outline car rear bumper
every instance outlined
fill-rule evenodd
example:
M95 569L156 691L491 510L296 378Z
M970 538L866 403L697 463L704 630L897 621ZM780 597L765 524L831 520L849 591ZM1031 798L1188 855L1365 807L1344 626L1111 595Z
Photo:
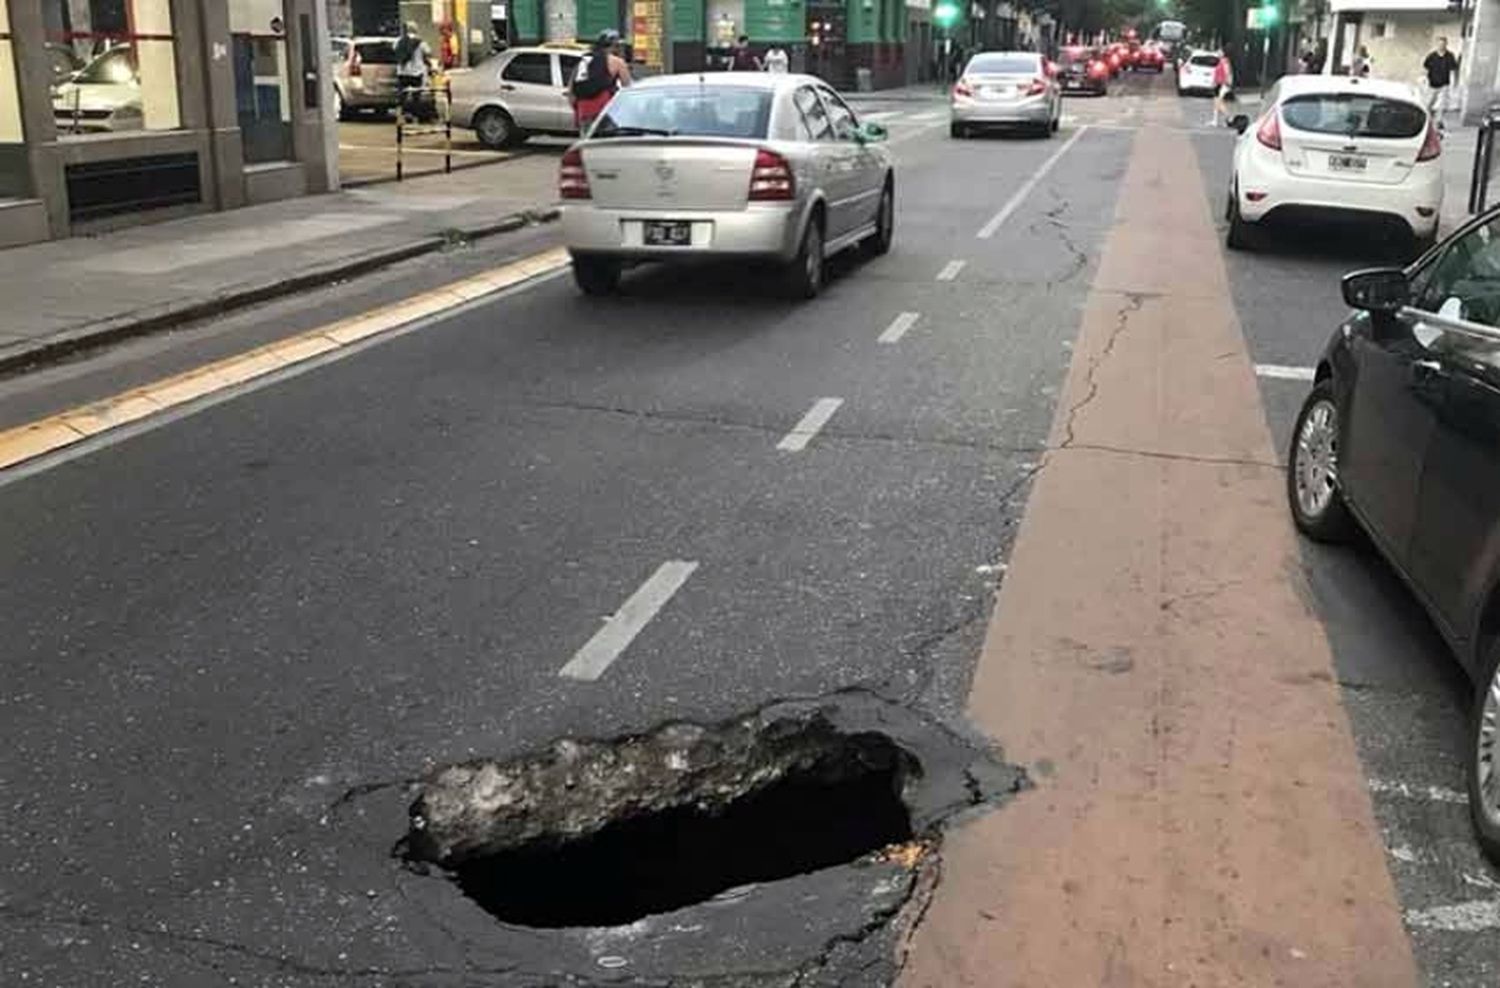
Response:
M1242 174L1239 181L1240 215L1247 221L1294 219L1316 222L1336 221L1340 219L1373 221L1399 219L1414 236L1428 236L1436 230L1444 195L1441 168L1434 162L1415 168L1404 183L1392 184L1338 182L1283 173L1273 176ZM1251 193L1265 193L1257 202L1250 199Z
M802 207L798 204L752 204L741 210L710 211L666 209L639 210L598 207L582 202L562 206L561 225L564 245L574 253L641 259L710 259L726 257L755 257L789 261L800 247ZM647 221L679 221L692 223L692 245L676 246L649 246L644 243L644 226Z
M992 124L1050 123L1052 112L1051 103L1047 96L1043 95L1007 102L993 102L963 99L953 101L950 106L952 122L974 125Z
M1071 92L1087 92L1098 93L1107 91L1107 77L1093 78L1085 76L1077 78L1058 78L1059 85L1064 95Z

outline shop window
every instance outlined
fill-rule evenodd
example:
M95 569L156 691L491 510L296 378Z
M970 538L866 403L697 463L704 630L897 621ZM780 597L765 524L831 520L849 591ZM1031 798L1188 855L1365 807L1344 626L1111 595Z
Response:
M241 133L244 160L249 163L291 159L291 114L287 42L281 0L229 0L229 15L235 82L237 120Z
M7 1L0 0L0 144L23 142L13 43L10 32Z
M43 0L46 41L53 73L53 106L59 134L63 138L144 130L168 130L180 127L174 39L169 0Z

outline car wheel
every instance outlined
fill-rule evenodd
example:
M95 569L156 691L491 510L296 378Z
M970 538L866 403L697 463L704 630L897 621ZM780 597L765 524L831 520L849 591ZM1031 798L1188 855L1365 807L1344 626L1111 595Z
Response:
M1060 107L1059 112L1052 118L1050 126L1051 132L1056 133L1060 128Z
M1352 521L1338 486L1338 446L1339 412L1330 378L1315 385L1305 401L1295 423L1286 476L1289 505L1296 527L1308 537L1321 542L1341 542L1348 538L1352 530Z
M950 137L954 139L965 139L968 135L968 129L960 123L950 123Z
M348 120L352 115L348 108L346 107L344 99L340 90L335 87L333 97L333 109L336 120Z
M1239 205L1237 193L1231 189L1226 213L1229 225L1226 237L1226 246L1232 250L1249 250L1255 247L1255 232L1251 224L1243 219Z
M1471 713L1466 777L1470 817L1476 839L1484 855L1493 862L1500 863L1500 743L1500 677L1500 644L1492 646L1477 680L1477 692Z
M888 180L883 189L877 212L876 232L866 240L866 249L871 257L883 256L889 252L893 242L894 226L894 198L893 187Z
M612 294L618 289L622 270L620 262L612 259L586 256L572 256L572 265L575 282L580 290L587 296L600 296Z
M785 271L786 292L794 298L811 300L816 297L822 289L825 270L824 243L821 219L815 215L807 224L798 254Z
M513 120L505 111L490 106L480 111L473 120L473 128L480 142L489 148L499 150L508 148L518 142L518 133Z

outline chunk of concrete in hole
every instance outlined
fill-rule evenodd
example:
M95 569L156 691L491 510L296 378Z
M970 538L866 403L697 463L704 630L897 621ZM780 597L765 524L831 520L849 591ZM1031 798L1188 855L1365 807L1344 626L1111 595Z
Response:
M591 836L614 821L692 806L711 813L792 775L848 778L860 765L889 769L892 757L900 761L895 773L918 832L965 807L991 802L1025 785L1024 774L990 751L873 694L850 692L824 702L785 702L716 724L671 722L645 733L606 739L568 738L508 760L481 759L440 769L428 779L410 810L410 829L397 851L408 859L453 868L496 851L534 844L559 844Z

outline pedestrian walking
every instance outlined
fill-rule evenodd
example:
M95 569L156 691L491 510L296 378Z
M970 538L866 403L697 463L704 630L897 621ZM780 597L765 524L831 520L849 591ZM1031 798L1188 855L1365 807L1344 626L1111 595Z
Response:
M621 39L618 31L607 29L598 35L588 58L583 60L572 83L569 94L574 108L575 121L580 134L584 134L598 115L602 113L618 90L630 85L632 81L630 70L621 53Z
M1228 54L1221 51L1213 72L1213 84L1214 90L1212 126L1217 127L1228 120L1227 100L1232 96L1233 82L1233 70Z
M766 52L763 62L765 70L770 73L783 74L789 72L789 57L786 51L778 46L773 46Z
M424 104L423 91L426 87L432 57L431 48L420 38L417 25L413 20L405 24L403 33L396 43L394 52L397 66L398 97L403 110L406 114L419 118L424 115Z
M760 71L762 67L760 60L755 57L749 47L749 36L741 34L732 49L730 71Z
M1436 40L1436 48L1425 57L1423 64L1428 90L1428 108L1435 118L1440 131L1445 129L1444 116L1450 107L1452 83L1457 72L1459 64L1457 58L1448 50L1446 37L1439 36Z
M1372 60L1366 46L1360 45L1352 61L1351 75L1358 77L1368 77L1371 72Z

